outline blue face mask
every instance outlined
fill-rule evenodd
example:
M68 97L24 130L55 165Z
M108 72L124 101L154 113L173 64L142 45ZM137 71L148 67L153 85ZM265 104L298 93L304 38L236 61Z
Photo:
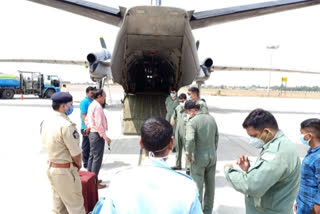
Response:
M170 95L172 98L175 97L176 94L174 93L170 93Z
M311 146L309 145L310 139L309 140L305 140L304 138L306 134L301 134L300 136L300 140L304 145Z
M65 110L66 115L69 115L73 112L73 108L74 109L72 105L71 106L67 104L64 104L69 107L69 110Z

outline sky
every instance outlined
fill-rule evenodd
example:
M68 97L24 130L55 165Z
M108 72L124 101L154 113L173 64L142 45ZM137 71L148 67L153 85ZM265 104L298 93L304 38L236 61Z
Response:
M306 8L222 24L192 31L196 40L200 40L199 57L200 61L210 56L216 65L267 67L301 70L320 72L320 28L318 27L320 18L320 6ZM85 60L88 53L100 50L99 36L103 36L111 53L112 51L119 28L67 12L23 0L3 0L0 9L0 24L1 28L0 41L0 58L16 58ZM0 73L14 73L18 70L28 70L59 74L63 80L74 82L83 82L90 81L88 70L81 66L20 63L0 63ZM269 72L238 72L215 71L206 84L213 85L254 85L268 86ZM164 6L180 7L189 10L201 11L261 2L256 0L162 0ZM271 73L271 85L280 85L282 77L288 77L288 86L297 86L306 85L313 86L319 84L320 75ZM138 5L150 5L151 0L91 0L91 1L117 8L120 5L128 8ZM278 49L274 51L267 49L268 45L279 45Z

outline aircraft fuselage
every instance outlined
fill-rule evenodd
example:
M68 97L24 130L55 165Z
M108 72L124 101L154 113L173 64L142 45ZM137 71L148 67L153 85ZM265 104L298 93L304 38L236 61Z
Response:
M139 94L147 93L149 94L168 93L171 87L178 89L183 86L191 84L195 78L200 67L196 48L189 21L188 13L183 9L168 7L140 6L132 8L127 12L122 25L119 31L115 45L111 63L111 68L114 80L123 86L126 93Z

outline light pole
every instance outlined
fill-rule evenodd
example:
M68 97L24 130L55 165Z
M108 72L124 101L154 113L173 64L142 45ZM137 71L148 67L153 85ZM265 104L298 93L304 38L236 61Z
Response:
M272 70L272 64L273 54L275 50L279 48L279 45L272 45L265 47L270 50L271 50L270 59L270 67ZM271 75L271 71L269 71L269 77L268 86L267 93L268 91L268 96L270 95L270 91Z

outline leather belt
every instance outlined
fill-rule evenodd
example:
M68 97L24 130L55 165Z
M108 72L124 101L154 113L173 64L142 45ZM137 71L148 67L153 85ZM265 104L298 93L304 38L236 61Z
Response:
M71 163L57 163L49 162L49 166L55 168L70 168L71 165ZM73 162L72 164L75 165Z

